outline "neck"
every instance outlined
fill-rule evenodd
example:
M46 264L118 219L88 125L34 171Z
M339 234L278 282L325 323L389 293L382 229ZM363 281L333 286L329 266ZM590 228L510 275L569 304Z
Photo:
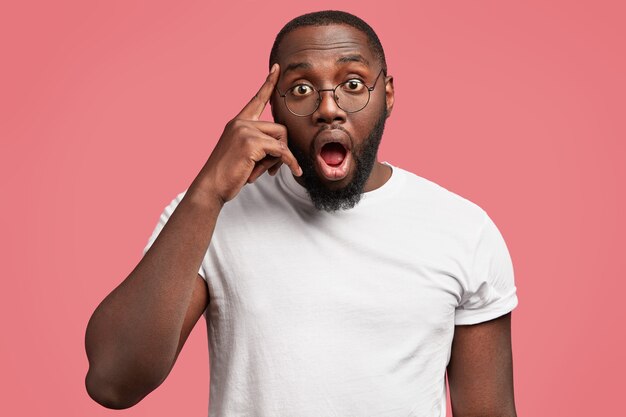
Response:
M367 192L372 191L384 185L390 178L392 174L392 170L391 167L381 163L376 159L370 175L365 185L363 192Z

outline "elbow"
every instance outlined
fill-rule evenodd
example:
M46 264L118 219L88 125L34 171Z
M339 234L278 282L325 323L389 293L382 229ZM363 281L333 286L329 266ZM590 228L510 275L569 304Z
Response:
M121 386L117 384L112 383L108 380L99 376L90 369L87 374L85 380L85 385L88 395L96 402L106 408L120 410L130 408L138 403L156 387L148 389L139 390Z

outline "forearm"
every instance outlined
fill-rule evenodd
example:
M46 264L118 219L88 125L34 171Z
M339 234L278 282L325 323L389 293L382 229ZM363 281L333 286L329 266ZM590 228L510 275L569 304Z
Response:
M194 182L169 219L156 240L136 267L120 285L104 299L92 315L86 330L86 349L90 367L86 382L88 390L98 391L115 400L116 404L137 402L160 384L170 371L175 361L185 315L191 299L199 268L212 236L217 219L223 203L200 190Z

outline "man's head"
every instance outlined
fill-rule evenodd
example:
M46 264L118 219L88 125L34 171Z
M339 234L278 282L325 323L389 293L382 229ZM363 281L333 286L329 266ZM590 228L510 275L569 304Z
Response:
M363 191L376 188L384 183L385 168L375 159L386 119L393 108L393 81L386 74L386 61L380 41L370 26L357 17L344 12L324 11L301 16L289 22L277 35L270 57L270 66L276 63L280 64L280 77L271 100L273 119L287 127L289 146L304 171L303 177L295 178L306 188L317 208L331 211L350 208L357 204ZM313 101L311 106L305 106L309 99Z
M362 32L367 38L369 47L378 60L383 69L384 75L387 75L387 65L383 47L377 35L370 25L358 17L347 12L330 10L305 14L295 18L288 22L279 32L276 37L269 56L269 66L278 61L278 48L285 36L296 29L308 26L347 25Z

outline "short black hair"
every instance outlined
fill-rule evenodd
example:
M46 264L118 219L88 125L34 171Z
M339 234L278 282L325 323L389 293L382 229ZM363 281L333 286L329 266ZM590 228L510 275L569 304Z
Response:
M387 66L384 51L381 42L372 27L360 18L352 14L343 11L331 10L326 10L305 14L297 17L288 22L280 31L277 35L274 42L270 53L269 62L270 68L277 61L278 49L284 37L289 33L298 28L308 26L324 26L336 24L343 24L348 25L364 33L367 37L369 45L375 57L379 60L383 70L384 75L387 75Z

